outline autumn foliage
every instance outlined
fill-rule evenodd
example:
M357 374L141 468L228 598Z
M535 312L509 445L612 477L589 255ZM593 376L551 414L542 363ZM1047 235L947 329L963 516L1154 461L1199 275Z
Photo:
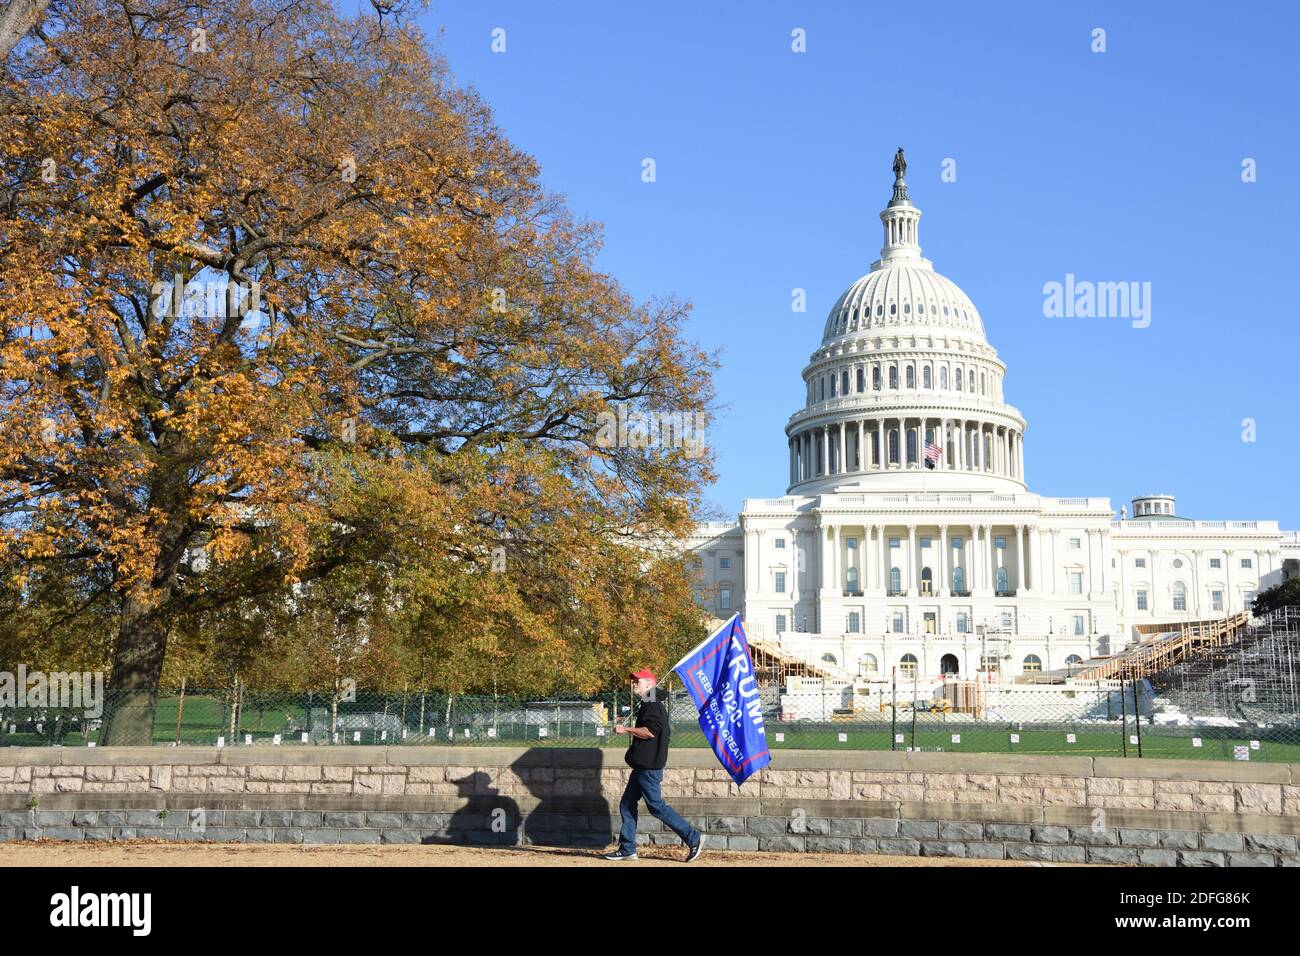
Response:
M594 265L599 235L541 187L535 161L508 143L477 96L457 86L422 35L392 19L337 17L329 3L221 0L203 5L147 0L135 4L65 3L11 52L0 88L0 514L0 654L107 656L111 689L153 688L193 671L243 668L245 682L311 683L342 643L367 649L376 682L427 681L461 692L496 680L521 693L605 687L631 662L658 662L700 636L688 581L663 544L686 528L708 475L707 459L680 447L607 447L596 440L596 417L619 406L696 413L709 407L712 359L681 338L685 308L673 300L636 303Z

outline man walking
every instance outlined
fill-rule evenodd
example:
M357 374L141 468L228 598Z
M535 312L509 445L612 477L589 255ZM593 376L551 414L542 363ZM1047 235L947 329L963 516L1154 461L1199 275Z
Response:
M651 814L679 836L689 849L685 862L692 862L700 856L703 848L704 835L694 828L663 800L661 793L663 770L667 763L670 729L662 691L657 687L656 676L649 670L643 669L631 675L633 690L640 701L636 713L635 726L630 728L617 724L614 731L618 734L627 734L632 738L624 760L633 770L620 802L621 824L618 849L605 855L605 860L638 860L636 848L638 803L643 797Z

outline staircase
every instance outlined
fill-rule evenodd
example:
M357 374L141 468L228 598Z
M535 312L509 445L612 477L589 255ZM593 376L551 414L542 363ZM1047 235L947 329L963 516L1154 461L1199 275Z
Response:
M1094 666L1078 672L1076 676L1081 679L1096 680L1106 679L1131 680L1149 677L1197 655L1204 650L1238 644L1247 631L1252 616L1248 610L1223 619L1139 626L1138 632L1155 635Z

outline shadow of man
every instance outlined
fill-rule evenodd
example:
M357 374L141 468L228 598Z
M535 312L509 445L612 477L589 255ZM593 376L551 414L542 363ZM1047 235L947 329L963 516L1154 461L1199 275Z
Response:
M603 848L611 842L612 827L610 806L600 791L604 754L600 748L548 748L532 747L512 764L512 768L539 802L524 820L524 843L542 846Z
M515 800L502 794L491 786L491 779L486 772L478 771L452 782L457 784L459 796L468 801L452 815L448 825L446 838L428 836L421 841L425 844L468 844L480 846L516 846L519 842L522 814Z

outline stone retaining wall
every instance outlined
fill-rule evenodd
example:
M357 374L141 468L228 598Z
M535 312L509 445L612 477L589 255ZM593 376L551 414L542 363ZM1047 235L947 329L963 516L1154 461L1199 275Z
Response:
M664 796L721 849L873 853L1160 865L1300 865L1300 765L971 754L780 751L775 763L738 789L705 751L677 750L665 775ZM597 847L612 843L618 828L618 801L628 775L619 750L585 749L432 747L264 747L0 750L0 840L160 838L249 842L550 844ZM641 842L678 843L641 807Z

